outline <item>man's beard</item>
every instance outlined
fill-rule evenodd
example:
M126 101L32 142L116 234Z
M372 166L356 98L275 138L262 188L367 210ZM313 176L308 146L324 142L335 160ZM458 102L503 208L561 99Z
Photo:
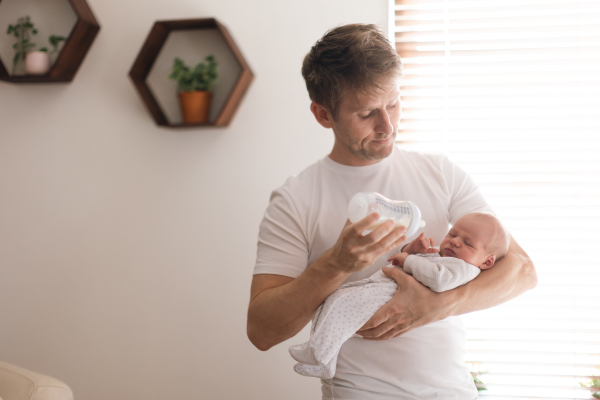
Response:
M388 157L392 153L395 142L393 141L384 147L380 147L376 149L367 147L368 148L361 148L355 149L349 146L347 146L354 156L360 159L373 161L377 161L382 160ZM396 132L391 135L395 138Z

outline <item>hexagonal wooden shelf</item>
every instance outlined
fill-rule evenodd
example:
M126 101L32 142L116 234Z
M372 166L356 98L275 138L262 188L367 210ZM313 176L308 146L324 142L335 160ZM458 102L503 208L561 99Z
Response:
M11 76L0 59L0 80L16 83L49 82L68 82L72 81L83 60L91 46L100 28L90 8L85 0L68 0L73 10L77 17L76 23L65 43L56 60L48 73L43 75L27 75Z
M169 127L217 127L228 126L242 98L246 92L254 76L238 48L224 26L213 18L199 19L156 21L140 51L129 73L131 79L142 99L157 125ZM168 117L160 104L148 81L155 62L158 58L170 34L174 31L189 31L192 30L214 30L221 36L232 57L232 61L239 63L239 72L231 82L231 89L225 94L219 109L208 124L190 124L170 122ZM176 92L173 92L173 99L176 99ZM166 74L163 81L167 81Z

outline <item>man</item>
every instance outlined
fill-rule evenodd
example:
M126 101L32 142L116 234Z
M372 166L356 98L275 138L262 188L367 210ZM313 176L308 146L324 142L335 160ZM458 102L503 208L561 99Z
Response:
M363 236L364 230L379 217L373 214L354 224L347 220L346 210L350 198L358 191L376 191L391 199L409 200L418 205L426 222L425 235L440 243L448 227L468 212L492 211L469 176L445 157L398 150L393 145L401 115L399 84L402 67L399 57L381 32L373 25L353 24L331 30L314 45L304 61L302 71L312 103L310 108L318 123L333 130L335 139L331 153L274 191L260 228L258 249L248 313L248 337L257 348L265 350L294 336L311 320L324 299L343 283L365 278L384 266L387 260L406 240L404 227L396 228L391 221ZM513 298L536 285L535 269L526 254L512 238L507 256L466 285L444 293L434 293L398 269L383 269L385 274L398 282L399 289L394 298L377 312L358 332L364 339L352 338L343 345L338 357L337 370L333 379L322 380L323 399L476 399L477 392L464 362L465 332L458 315L491 307Z

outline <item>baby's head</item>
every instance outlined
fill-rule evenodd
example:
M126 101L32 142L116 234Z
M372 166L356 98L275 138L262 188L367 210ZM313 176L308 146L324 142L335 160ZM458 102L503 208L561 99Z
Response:
M440 254L444 257L454 257L476 266L482 270L490 268L494 265L494 263L504 256L508 250L510 240L510 236L502 224L496 217L488 213L477 212L464 215L459 219L449 231L443 240L440 245Z

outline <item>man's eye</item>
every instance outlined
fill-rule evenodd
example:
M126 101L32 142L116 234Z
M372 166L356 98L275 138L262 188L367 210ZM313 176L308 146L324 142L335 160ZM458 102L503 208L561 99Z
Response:
M398 102L397 101L392 104L387 106L389 107L387 108L392 108L396 107L396 106Z
M370 118L373 114L372 112L366 115L363 115L359 116L363 119L367 119Z

